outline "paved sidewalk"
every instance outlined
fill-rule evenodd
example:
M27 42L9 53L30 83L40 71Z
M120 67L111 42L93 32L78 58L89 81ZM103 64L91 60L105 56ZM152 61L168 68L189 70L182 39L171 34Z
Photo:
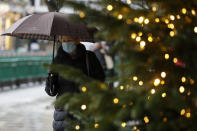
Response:
M0 131L52 131L53 110L53 106L52 104L55 98L52 98L46 95L44 91L44 87L42 84L41 86L37 86L28 88L24 88L15 90L13 90L6 92L0 92Z

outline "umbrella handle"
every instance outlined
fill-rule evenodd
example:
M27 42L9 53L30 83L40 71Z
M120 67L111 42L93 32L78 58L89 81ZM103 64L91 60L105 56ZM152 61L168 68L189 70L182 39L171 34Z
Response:
M55 48L56 36L54 36L54 37L53 50L52 63L53 65L54 63L54 58Z

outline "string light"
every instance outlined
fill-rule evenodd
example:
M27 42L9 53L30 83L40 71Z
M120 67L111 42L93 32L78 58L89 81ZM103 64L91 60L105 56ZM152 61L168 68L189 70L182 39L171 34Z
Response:
M157 10L157 9L154 5L152 8L153 13L154 12L158 11Z
M152 36L149 36L148 39L149 42L152 42L153 40Z
M147 99L150 100L150 96L148 96Z
M155 22L158 23L160 22L160 19L159 18L155 18Z
M175 16L174 15L170 15L170 18L172 21L175 20Z
M151 94L155 94L156 90L155 92L155 89L151 89Z
M180 111L180 115L185 115L186 112L185 109L183 109Z
M81 88L82 92L86 92L87 90L87 88L85 87L83 87Z
M131 36L132 39L134 39L138 36L137 35L136 33L132 33Z
M168 28L173 29L174 29L174 24L168 24Z
M140 32L139 31L138 36L142 36L143 34L144 33Z
M165 98L166 97L166 93L164 93L166 92L162 93L162 98Z
M118 104L119 100L118 98L114 98L113 100L114 104Z
M81 109L84 110L86 110L86 105L81 105Z
M127 4L131 4L133 2L131 0L127 0Z
M134 125L133 130L137 130L137 127L135 126Z
M119 14L118 17L119 21L120 20L123 18L122 14Z
M154 86L158 86L160 83L160 78L159 80L158 78L154 80Z
M139 36L137 37L136 38L137 43L138 42L141 41L141 37Z
M94 125L95 128L98 128L99 126L98 122L97 124L96 122Z
M181 12L184 14L188 13L187 12L186 8L182 8Z
M139 21L139 20L136 16L134 19L134 22L138 23Z
M85 17L85 13L84 12L80 12L79 14L80 18L84 18Z
M121 125L122 127L126 127L126 122L122 122Z
M120 86L120 90L123 90L124 88L124 86Z
M180 19L181 18L180 15L176 15L177 19Z
M181 79L181 80L184 84L186 81L186 77L183 76Z
M149 119L146 115L144 118L145 123L149 123Z
M167 19L165 19L165 23L168 24L169 22L169 20Z
M184 93L185 89L184 86L180 86L179 91L180 93Z
M79 130L80 128L79 124L78 126L77 124L75 127L76 130Z
M173 62L176 63L178 62L178 60L175 56L175 58L173 58Z
M162 79L161 84L164 85L165 83L164 79L163 81Z
M194 15L195 17L196 13L196 12L193 8L191 11L192 15Z
M175 32L174 31L170 31L170 36L173 37L175 36Z
M143 23L144 19L144 17L142 16L140 17L139 18L139 23Z
M148 24L149 23L149 19L146 18L144 21L145 24Z
M197 33L197 26L194 27L194 32Z
M166 77L166 73L165 72L161 72L161 77L164 78Z
M136 81L138 80L138 77L137 76L133 76L133 80Z
M108 5L107 8L108 11L112 11L113 10L113 6L112 5Z
M170 56L168 55L170 54L165 54L165 56L164 56L166 60L168 60Z
M143 81L139 81L139 85L142 86L143 85Z
M191 117L191 113L189 111L187 114L186 112L186 117L189 118Z
M145 45L146 45L145 41L141 41L140 44L140 48L143 49L144 49Z
M121 106L123 107L121 108L126 108L126 104L125 104Z

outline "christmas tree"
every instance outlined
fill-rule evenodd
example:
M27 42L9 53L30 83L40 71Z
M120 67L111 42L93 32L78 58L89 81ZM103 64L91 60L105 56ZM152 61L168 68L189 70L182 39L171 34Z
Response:
M90 27L97 27L99 30L95 37L112 44L111 51L118 57L119 61L117 69L119 74L112 78L108 78L105 83L100 82L89 78L79 71L71 69L67 70L60 66L52 66L52 68L66 78L80 83L81 93L77 94L67 93L55 102L57 106L64 105L65 109L77 117L81 121L77 122L71 121L70 130L99 131L129 131L134 130L138 131L142 130L153 131L180 131L182 130L193 131L197 129L197 97L197 60L196 62L197 54L197 20L196 14L197 0L104 0L98 0L96 1L63 1L62 4L74 8L78 14L77 19L83 21L87 21ZM109 88L107 82L116 82L112 88Z

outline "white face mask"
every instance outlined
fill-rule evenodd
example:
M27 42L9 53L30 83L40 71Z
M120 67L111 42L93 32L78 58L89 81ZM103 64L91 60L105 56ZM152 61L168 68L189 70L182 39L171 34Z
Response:
M76 49L76 44L75 44L72 42L64 42L63 44L62 42L62 47L64 51L70 54L71 53Z

